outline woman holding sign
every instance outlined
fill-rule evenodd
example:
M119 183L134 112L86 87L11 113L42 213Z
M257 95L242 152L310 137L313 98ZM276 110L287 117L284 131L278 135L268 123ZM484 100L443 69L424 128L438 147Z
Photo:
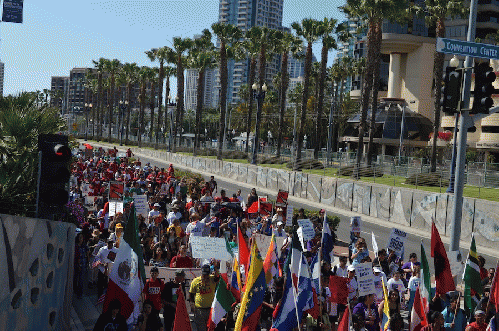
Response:
M369 256L369 253L365 239L361 237L359 237L356 242L351 255L352 263L354 266L362 262L365 258Z
M359 314L365 317L365 327L367 331L379 331L379 316L378 311L374 302L374 294L370 294L359 298L359 302L354 308L352 314Z

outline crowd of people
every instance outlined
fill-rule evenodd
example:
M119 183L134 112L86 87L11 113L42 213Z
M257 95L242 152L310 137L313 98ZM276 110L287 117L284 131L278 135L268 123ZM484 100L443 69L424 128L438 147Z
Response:
M147 215L138 215L138 226L145 265L151 266L150 275L143 290L142 313L132 326L126 324L119 312L121 305L118 299L113 301L99 319L94 330L107 330L106 325L112 324L115 330L172 330L175 317L178 288L184 293L194 317L191 321L198 331L206 331L210 311L220 277L220 260L193 259L189 243L192 236L224 237L231 248L237 248L239 228L249 248L255 233L284 238L280 253L279 262L283 267L291 250L292 240L299 219L311 219L316 236L302 244L309 264L321 247L325 211L321 210L316 215L307 215L307 211L300 209L288 227L283 208L279 206L266 216L248 214L248 208L260 200L255 188L247 197L241 197L241 189L229 196L225 190L219 188L213 176L207 181L200 184L179 175L171 164L168 169L157 168L148 164L142 165L139 159L134 159L130 150L120 157L115 148L107 151L100 149L89 155L82 152L74 164L70 206L78 218L81 230L76 237L74 290L77 296L81 297L86 287L97 287L98 298L103 296L107 286L110 265L118 251L123 230L130 216L132 196L146 194L150 209ZM358 331L381 331L384 325L382 319L386 299L389 307L389 330L395 331L409 328L403 317L410 313L416 290L421 283L420 264L416 253L410 253L407 260L386 249L370 252L365 239L357 232L351 232L348 253L338 256L333 263L320 262L321 293L317 293L320 306L318 319L304 313L299 330L336 330L346 310L351 311L351 327ZM466 316L459 306L462 295L457 292L432 296L426 330L467 331L484 331L491 318L495 317L494 306L487 304L487 290L494 276L494 269L484 270L485 260L479 256L480 272L486 292L471 316ZM279 276L266 291L258 327L267 330L271 328L274 311L282 298L285 279ZM366 262L372 262L375 282L375 293L359 297L355 267ZM123 211L109 216L108 182L120 182L124 183L123 200ZM346 304L331 302L330 276L338 276L347 279L348 299ZM233 328L241 303L237 303L218 326L219 330ZM159 279L159 271L161 267L177 268L174 279ZM202 275L186 283L184 268L199 268ZM86 184L89 188L86 195L98 197L91 206L86 205L82 189ZM387 287L388 297L384 296L383 283ZM162 312L164 321L158 316ZM334 235L334 227L329 230Z

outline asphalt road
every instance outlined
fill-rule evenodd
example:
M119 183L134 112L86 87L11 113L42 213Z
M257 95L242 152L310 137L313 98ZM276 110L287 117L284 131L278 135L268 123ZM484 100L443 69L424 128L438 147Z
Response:
M365 238L368 245L369 250L372 251L372 233L374 232L376 241L379 248L386 247L388 241L393 227L388 227L363 221L361 229L361 236ZM229 198L241 188L243 198L247 197L252 187L247 184L215 177L218 185L218 191L225 189ZM339 239L348 243L350 239L350 216L337 211L333 214L340 217L341 221L336 233ZM420 258L420 251L421 237L408 232L405 244L404 243L405 259L406 261L410 253L415 252ZM288 203L297 209L302 208L312 210L317 209L317 203L304 203L301 201L297 201L290 197ZM434 271L433 260L430 256L431 249L430 244L430 232L423 240L423 243L431 271ZM139 156L143 164L150 162L152 166L156 166L162 168L167 168L170 162ZM482 253L478 250L478 254L483 256L486 260L486 268L495 267L499 254L494 256ZM461 251L464 261L468 253L468 248L465 249L461 248ZM257 193L261 196L268 195L264 192L260 192L257 188ZM270 196L274 201L276 196ZM209 181L209 177L205 176L205 179ZM447 251L449 247L445 244ZM330 210L327 215L331 215Z

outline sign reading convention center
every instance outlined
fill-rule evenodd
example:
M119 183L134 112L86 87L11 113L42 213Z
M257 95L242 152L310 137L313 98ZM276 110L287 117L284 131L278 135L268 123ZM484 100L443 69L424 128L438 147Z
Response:
M488 44L470 42L458 40L443 38L437 38L436 47L437 52L451 54L467 56L478 58L493 59L499 59L499 46Z

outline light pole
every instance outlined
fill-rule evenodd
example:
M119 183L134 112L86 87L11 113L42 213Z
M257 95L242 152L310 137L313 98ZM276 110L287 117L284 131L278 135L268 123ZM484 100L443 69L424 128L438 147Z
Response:
M176 106L176 103L170 102L173 101L173 98L170 94L168 97L168 107L167 112L169 113L170 117L169 139L168 150L170 153L173 143L173 139L174 139L173 135L174 129L173 131L174 125L173 127L174 115L174 110ZM175 100L178 101L178 97L179 96L175 97Z
M267 87L265 83L261 86L257 83L252 84L253 96L257 101L257 111L256 118L255 133L253 151L252 159L251 164L257 165L257 158L259 139L258 135L260 126L261 117L263 102L267 89Z
M87 141L88 135L88 124L89 120L88 118L89 108L92 109L92 103L85 103L85 112L86 118L85 135L85 141Z
M456 162L457 146L457 138L459 118L459 113L457 113L455 119L454 131L453 136L453 146L451 164L450 177L449 181L449 185L446 191L446 193L454 193L454 186ZM460 62L456 55L455 54L451 60L450 59L449 66L452 67L459 68L460 64Z
M123 123L124 119L124 110L127 108L128 104L128 100L123 101L121 100L119 101L120 109L119 128L120 142L120 146L123 146L123 135L124 127Z

